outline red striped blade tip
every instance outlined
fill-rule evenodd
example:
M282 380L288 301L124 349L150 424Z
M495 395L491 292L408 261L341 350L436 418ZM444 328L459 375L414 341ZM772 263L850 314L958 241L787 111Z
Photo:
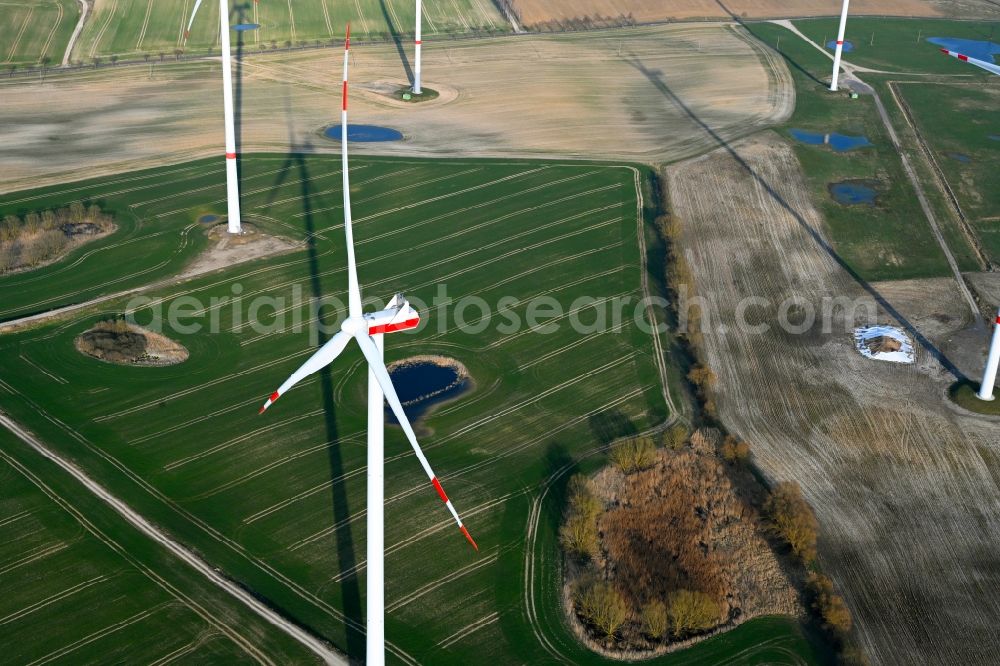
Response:
M461 531L470 544L474 547L474 548L478 553L479 549L478 546L469 533L466 527L464 525L460 527Z
M350 23L349 21L346 25L345 49L349 49L350 39Z

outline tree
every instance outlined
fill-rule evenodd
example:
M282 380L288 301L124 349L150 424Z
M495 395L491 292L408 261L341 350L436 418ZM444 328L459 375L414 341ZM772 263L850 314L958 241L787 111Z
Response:
M720 449L720 453L724 459L728 462L741 465L746 463L750 455L750 448L748 443L741 441L730 435L727 435Z
M688 439L688 432L685 426L681 424L675 424L664 433L663 441L666 447L672 450L678 450L684 446Z
M83 221L86 214L86 210L82 202L78 201L75 201L70 204L69 208L70 218L73 223L80 223Z
M9 63L8 68L9 78L12 78L18 66L16 63Z
M656 447L651 437L639 437L620 442L612 447L611 454L611 460L626 474L652 467L656 460Z
M116 65L119 59L119 55L111 55L110 58L112 65Z
M797 483L793 482L784 482L776 485L764 505L764 510L772 522L776 531L789 545L794 553L805 562L810 562L815 558L818 523L811 509L805 500Z
M720 606L711 596L703 592L681 589L669 594L666 606L671 633L676 638L689 634L706 630L718 624L721 618Z
M582 586L577 596L577 611L600 632L603 636L610 637L618 630L627 618L628 614L628 608L622 596L611 584L601 581L597 581L591 584Z
M596 521L582 514L571 514L560 528L559 536L561 545L566 552L581 559L591 557L597 552L598 536Z
M655 640L659 640L666 634L668 623L668 617L666 605L661 600L653 600L645 605L641 612L641 618L643 629L647 636Z
M852 625L852 617L844 599L835 593L832 581L828 576L813 572L808 578L806 588L811 601L811 606L825 629L835 637L841 640L849 633Z

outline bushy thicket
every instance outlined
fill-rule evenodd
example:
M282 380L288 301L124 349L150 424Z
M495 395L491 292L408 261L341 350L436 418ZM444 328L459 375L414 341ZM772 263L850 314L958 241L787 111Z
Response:
M850 631L852 624L852 617L844 599L835 593L832 581L828 576L818 573L811 573L807 582L807 591L812 609L821 623L824 629L830 633L832 637L839 641L844 640Z
M782 482L774 487L764 505L764 509L776 532L791 548L794 554L807 563L815 559L818 523L810 507L802 495L800 487L794 482Z
M576 475L570 481L568 489L568 500L563 524L560 530L560 542L565 552L571 556L581 559L592 557L596 553L598 546L597 518L603 507L591 488L589 479L582 475Z
M82 230L95 234L113 229L113 220L111 216L102 212L98 206L92 205L88 208L78 201L68 207L29 213L22 218L14 215L7 215L0 222L0 272L35 266L61 253L69 243L71 238Z
M612 584L603 581L596 580L584 582L580 585L576 594L576 611L604 637L612 637L625 622L629 615L629 608L623 596Z
M99 322L92 328L81 335L77 343L81 351L104 360L120 363L129 363L146 357L147 341L145 336L130 329L124 318L114 318Z
M656 462L656 448L655 443L651 437L637 437L616 443L612 448L610 456L613 463L626 474L650 468Z

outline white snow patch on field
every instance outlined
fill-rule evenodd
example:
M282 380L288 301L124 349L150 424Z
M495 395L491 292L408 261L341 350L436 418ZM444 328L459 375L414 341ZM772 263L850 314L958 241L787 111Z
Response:
M912 364L915 358L913 345L906 334L900 329L890 326L868 326L855 329L854 334L855 344L857 351L867 358L898 363ZM894 340L900 343L900 349L892 351L876 350L870 342L879 338L886 338Z

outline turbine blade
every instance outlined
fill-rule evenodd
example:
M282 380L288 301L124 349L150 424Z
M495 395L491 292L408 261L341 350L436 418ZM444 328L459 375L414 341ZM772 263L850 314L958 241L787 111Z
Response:
M352 337L346 333L341 331L328 341L285 381L268 399L260 409L258 413L262 413L289 389L304 378L331 363L336 357L340 355Z
M945 54L953 57L995 74L1000 75L1000 65L977 59L968 56L945 48L941 48L940 51Z
M353 237L348 160L348 124L347 119L348 97L348 78L350 31L350 24L347 23L343 68L342 114L342 129L341 138L344 224L348 264L348 279L349 317L354 318L361 317L362 311L360 290L357 276Z
M200 7L202 0L196 0L195 4L184 34L184 38L185 44L187 40L196 15Z
M478 551L478 546L469 533L459 516L429 464L421 449L396 393L393 385L375 343L365 331L357 331L355 337L385 397L411 445L417 458L438 494L453 516L461 532L473 547Z

